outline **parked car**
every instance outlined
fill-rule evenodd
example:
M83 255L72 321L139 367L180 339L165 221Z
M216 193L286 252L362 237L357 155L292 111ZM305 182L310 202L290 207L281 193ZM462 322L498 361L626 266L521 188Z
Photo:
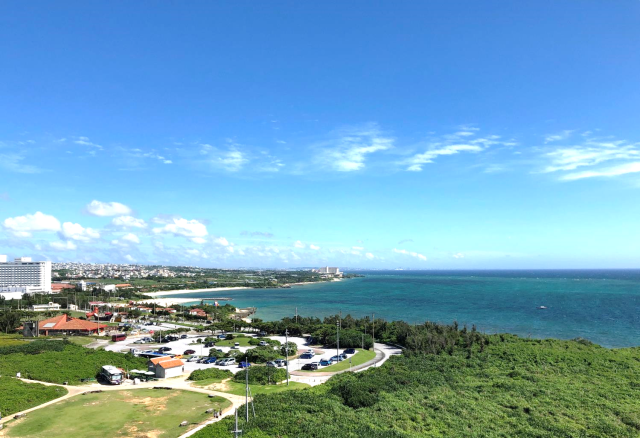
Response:
M269 344L265 341L260 341L258 345L261 346L268 346Z
M302 370L318 370L318 363L316 362L311 362L313 363L308 363L303 365L302 368Z
M260 331L258 335L258 337L263 337L267 336L267 332L263 331Z
M141 339L148 343L152 343L154 342L153 338L149 337L145 337Z
M221 366L226 366L233 365L236 363L235 358L225 358L218 360L216 363L216 365Z
M329 359L321 359L319 363L322 366L328 366L332 364L334 362Z
M304 353L308 353L314 355L315 355L315 351L313 349L309 349Z
M356 354L356 350L353 348L348 348L343 351L343 354L351 355Z
M251 366L251 364L250 363L246 361L243 361L238 364L239 366L239 368L247 368Z
M277 360L273 361L278 367L283 367L287 365L287 361L284 359L275 359Z
M265 366L270 367L276 367L278 366L275 361L269 361L267 362L266 362Z
M348 358L348 356L347 355L343 353L344 354L340 354L339 356L341 359L342 360L347 360Z
M217 336L217 338L222 340L226 339L226 335L222 334L221 334Z
M133 342L135 344L143 344L146 342L142 339L139 339Z
M191 349L186 349L188 350L185 350L183 354L186 355L190 355L195 354L195 350Z
M333 356L329 359L333 362L338 362L344 360L341 356Z
M166 346L164 347L160 347L158 350L158 351L163 352L167 352L172 350L172 348L170 347L166 347Z
M189 337L185 334L184 334L180 336L180 339L186 339Z
M215 346L215 342L206 342L204 345L205 349L206 348L214 347Z
M309 353L303 353L300 357L300 359L311 359L315 356L313 354Z
M199 356L194 356L196 355L192 356L188 359L187 358L187 362L197 362L203 359Z
M217 359L216 357L209 357L200 363L207 364L212 364L216 363Z

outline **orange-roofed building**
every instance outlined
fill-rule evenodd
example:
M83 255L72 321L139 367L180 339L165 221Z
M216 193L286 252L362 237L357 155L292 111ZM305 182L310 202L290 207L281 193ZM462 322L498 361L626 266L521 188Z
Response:
M155 373L157 378L168 378L180 376L184 371L184 363L182 360L173 358L169 355L164 357L155 358L148 360L148 370Z
M52 283L51 286L52 292L59 291L65 289L75 289L76 287L77 286L65 283Z
M99 329L103 331L107 326L106 324L97 324L97 323L71 317L65 314L57 316L39 322L39 331L41 335L45 335L77 333L82 334L98 333Z

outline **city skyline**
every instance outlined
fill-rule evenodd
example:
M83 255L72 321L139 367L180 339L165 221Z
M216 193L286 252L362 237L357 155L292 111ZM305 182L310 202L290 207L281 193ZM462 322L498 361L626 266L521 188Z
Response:
M638 268L640 259L633 237L638 233L640 176L640 113L638 2L562 4L506 4L497 1L473 2L371 4L362 2L314 5L194 2L189 9L143 2L134 5L63 2L38 6L16 3L0 16L1 58L20 61L0 71L0 254L37 260L200 266L285 268L326 265L357 268L459 269ZM144 20L152 8L155 20Z

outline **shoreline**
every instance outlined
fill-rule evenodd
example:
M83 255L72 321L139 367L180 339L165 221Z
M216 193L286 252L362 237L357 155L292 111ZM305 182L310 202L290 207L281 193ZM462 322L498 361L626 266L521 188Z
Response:
M143 294L154 298L161 297L167 295L173 295L184 294L205 292L224 291L233 290L250 289L254 289L253 287L231 287L209 288L203 289L181 290L174 290L145 293ZM197 298L190 300L191 301L197 300Z

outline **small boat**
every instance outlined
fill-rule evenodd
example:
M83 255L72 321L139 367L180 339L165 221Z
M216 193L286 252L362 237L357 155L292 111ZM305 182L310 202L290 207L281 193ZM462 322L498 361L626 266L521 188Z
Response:
M544 310L542 309L547 309L547 307L545 306L539 306L538 309Z

